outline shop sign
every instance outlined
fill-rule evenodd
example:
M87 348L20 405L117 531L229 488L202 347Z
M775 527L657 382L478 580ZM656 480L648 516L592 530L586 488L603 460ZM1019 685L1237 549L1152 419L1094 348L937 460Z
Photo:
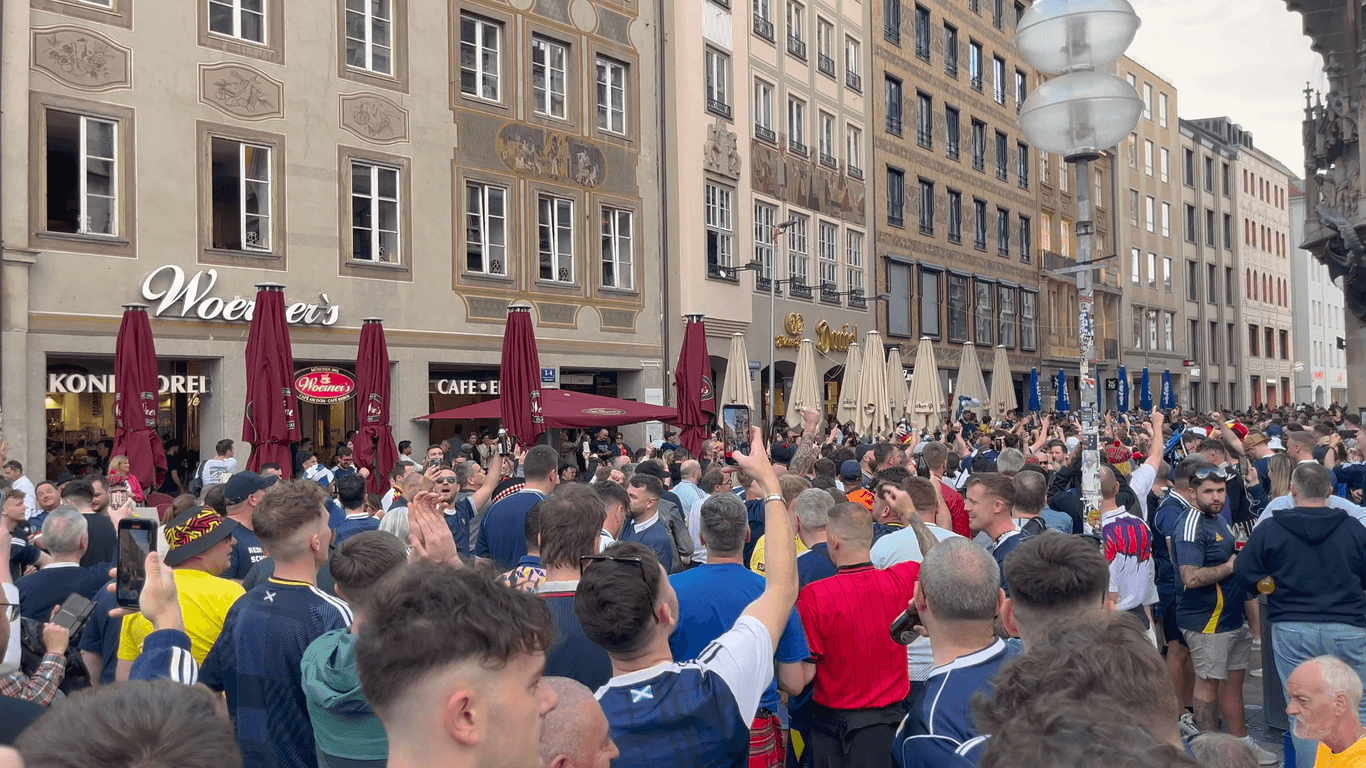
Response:
M156 303L151 311L156 318L169 314L206 320L222 320L232 322L250 322L255 304L254 299L235 298L227 300L210 295L219 277L216 269L201 270L187 280L184 270L176 265L165 265L151 272L141 284L141 295L144 300ZM286 305L285 317L288 324L333 326L337 323L340 307L328 301L326 294L320 294L321 305L301 302ZM169 275L169 282L159 287L161 275ZM173 309L180 304L178 312Z
M447 379L438 379L433 382L436 393L443 395L484 395L497 396L499 392L499 380Z
M311 367L296 372L294 382L295 391L299 400L309 403L330 405L347 401L353 397L356 389L356 382L350 373L334 367Z
M116 392L115 374L95 375L75 373L62 374L48 373L47 392L53 394L112 393ZM160 394L206 394L210 392L207 376L159 375L158 380Z
M817 350L823 354L833 351L847 351L850 344L857 340L857 325L852 328L846 323L838 331L825 320L821 320L815 328ZM784 335L775 336L774 345L780 348L796 348L800 346L804 329L804 319L800 313L789 313L785 319L783 329Z

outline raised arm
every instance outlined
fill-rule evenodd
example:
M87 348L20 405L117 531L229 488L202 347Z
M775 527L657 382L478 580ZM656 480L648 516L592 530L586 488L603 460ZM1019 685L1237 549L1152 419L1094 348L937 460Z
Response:
M1162 461L1162 451L1164 442L1162 438L1164 417L1160 410L1155 409L1151 415L1152 432L1150 442L1148 456L1144 464L1152 467L1155 471L1159 469Z
M750 427L750 454L746 456L736 453L733 457L742 470L760 484L765 496L765 572L766 580L764 592L745 609L744 615L753 616L763 623L776 647L784 631L796 601L799 587L796 566L796 536L794 524L784 502L776 475L764 449L762 432L756 427Z
M789 471L796 475L805 476L811 472L820 455L817 442L820 437L820 413L813 408L802 408L801 412L804 423L804 429L797 449L789 463Z

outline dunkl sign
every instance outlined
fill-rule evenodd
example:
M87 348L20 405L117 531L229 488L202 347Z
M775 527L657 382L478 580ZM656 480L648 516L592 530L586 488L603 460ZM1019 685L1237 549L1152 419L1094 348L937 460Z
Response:
M219 277L215 269L201 270L187 280L185 272L178 265L167 265L151 272L141 284L141 295L144 300L157 303L152 310L154 317L169 314L200 319L250 322L255 304L254 299L235 298L226 300L210 295ZM326 294L319 294L323 304L296 303L286 306L286 321L292 324L333 326L338 320L339 306L328 302Z

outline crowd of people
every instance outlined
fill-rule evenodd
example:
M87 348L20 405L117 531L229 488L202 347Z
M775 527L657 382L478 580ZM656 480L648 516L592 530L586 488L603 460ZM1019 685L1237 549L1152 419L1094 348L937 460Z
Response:
M802 424L751 429L747 447L708 438L694 455L672 434L636 450L610 429L563 435L555 443L521 447L489 434L443 441L417 456L408 443L374 495L346 443L322 457L300 443L291 468L242 469L230 439L156 489L142 489L118 455L36 482L4 455L0 544L10 551L0 629L0 766L238 768L728 766L894 767L1049 766L1366 767L1366 507L1366 438L1358 445L1359 416L1341 410L1285 407L1246 412L1106 414L1100 427L1099 509L1088 509L1082 426L1066 415L1002 414L868 436L804 410ZM1290 745L1255 740L1247 728L1244 683L1272 658L1292 724ZM152 505L159 525L137 611L118 605L114 563L142 554L120 546L118 524ZM77 596L93 601L87 616L66 617Z

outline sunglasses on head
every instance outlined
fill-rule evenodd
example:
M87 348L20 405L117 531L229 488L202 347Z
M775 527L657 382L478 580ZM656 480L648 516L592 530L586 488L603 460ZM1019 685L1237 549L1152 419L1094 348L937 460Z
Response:
M1200 482L1211 479L1219 481L1227 481L1230 475L1221 467L1215 466L1201 469L1196 471L1192 477L1193 481Z

